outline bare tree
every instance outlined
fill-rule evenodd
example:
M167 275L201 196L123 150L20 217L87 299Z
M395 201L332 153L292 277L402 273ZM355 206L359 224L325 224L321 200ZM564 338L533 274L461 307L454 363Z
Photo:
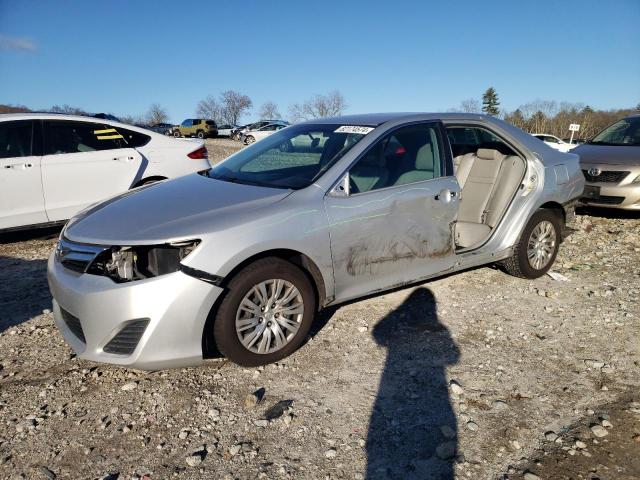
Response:
M146 124L151 125L155 125L161 123L167 123L169 118L167 113L165 109L158 103L153 103L150 107L146 115Z
M263 104L260 108L260 119L279 119L281 116L277 106L274 102L268 101Z
M221 104L211 95L202 100L198 104L196 110L196 115L208 119L213 119L219 124L223 123L223 108Z
M461 112L470 113L481 113L482 109L482 105L478 100L473 98L469 98L461 101L459 109Z
M344 98L338 90L334 90L326 95L316 95L302 104L292 104L289 109L289 114L293 122L315 118L322 118L340 115L347 106Z
M64 106L55 105L50 108L50 111L56 113L61 113L75 115L86 115L87 112L77 107L74 107L67 104L62 105Z
M251 98L233 90L229 90L221 93L222 115L226 123L233 125L237 125L239 118L250 110L253 104Z

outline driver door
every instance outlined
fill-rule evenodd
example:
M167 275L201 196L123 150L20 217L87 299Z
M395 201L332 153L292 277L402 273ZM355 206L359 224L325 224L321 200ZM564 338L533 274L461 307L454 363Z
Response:
M457 216L460 190L452 171L452 162L449 149L445 147L441 123L423 123L401 127L389 133L369 148L353 165L341 183L325 196L325 207L329 222L336 300L342 301L423 279L451 269L455 262L454 243L452 228Z

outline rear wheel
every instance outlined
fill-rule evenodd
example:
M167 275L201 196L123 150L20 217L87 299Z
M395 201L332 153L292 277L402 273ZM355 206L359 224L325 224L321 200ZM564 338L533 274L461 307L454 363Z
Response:
M174 129L173 136L177 138L181 137L180 131L176 130L175 131Z
M304 272L294 265L277 257L272 257L259 260L248 266L232 279L228 286L228 291L217 311L214 324L214 336L216 345L221 353L235 363L245 366L265 365L289 356L300 346L306 337L315 315L316 301L314 290L310 280Z
M561 219L552 210L542 209L534 214L525 228L512 256L500 264L511 275L523 278L537 278L545 274L552 266L557 255L561 238Z
M204 131L200 130L201 131L198 131L196 135L197 135L198 138L203 139L204 139L205 136Z

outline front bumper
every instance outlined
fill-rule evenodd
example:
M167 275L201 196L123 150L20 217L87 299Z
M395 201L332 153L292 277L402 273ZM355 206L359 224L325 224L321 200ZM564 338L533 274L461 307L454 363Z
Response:
M116 364L138 369L151 370L199 365L203 362L202 337L206 320L216 300L222 292L221 288L179 272L134 282L116 284L111 279L96 275L76 273L62 266L52 253L48 263L48 278L53 300L54 317L57 325L66 341L81 358L97 362ZM105 352L104 348L130 321L148 319L148 323L131 354L124 355ZM80 326L69 323L70 317L74 318Z
M586 164L582 164L582 169L586 171L593 168L605 173L612 171L618 172L629 171L628 174L618 181L614 182L599 182L593 181L595 177L587 180L584 187L595 187L599 189L599 196L595 198L582 197L579 202L584 205L629 210L640 210L640 183L630 183L640 175L640 167L624 165Z

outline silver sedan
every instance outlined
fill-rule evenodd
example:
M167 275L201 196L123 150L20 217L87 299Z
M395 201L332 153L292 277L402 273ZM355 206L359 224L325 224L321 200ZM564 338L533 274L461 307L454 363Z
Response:
M206 171L140 188L93 207L69 221L47 266L56 322L66 340L81 358L145 369L198 365L217 350L239 365L253 366L274 362L291 354L304 342L316 314L323 307L480 265L497 263L509 274L527 278L538 278L551 268L584 182L577 156L558 152L512 126L489 116L449 114L371 114L318 120L287 127L241 151Z

